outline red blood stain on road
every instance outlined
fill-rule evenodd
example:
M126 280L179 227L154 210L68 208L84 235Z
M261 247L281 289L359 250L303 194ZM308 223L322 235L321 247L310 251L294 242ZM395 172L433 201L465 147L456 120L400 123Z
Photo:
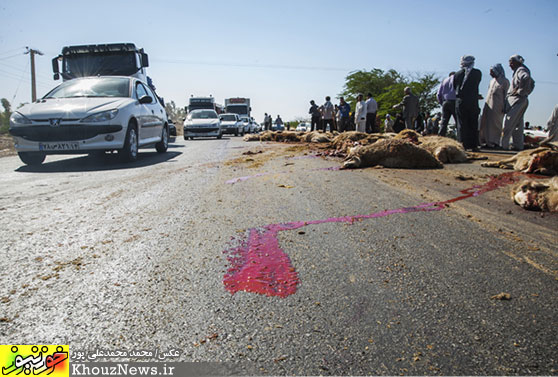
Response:
M416 206L382 211L370 214L338 217L319 220L293 222L278 224L272 224L259 228L249 229L247 238L235 240L241 245L225 251L231 265L223 280L226 289L233 294L239 291L251 292L271 296L286 297L295 293L300 282L298 275L287 254L281 249L277 236L279 232L298 229L308 225L340 222L351 224L357 220L386 217L391 215L418 212L441 211L448 204L480 195L518 181L523 174L517 172L503 173L482 185L477 185L461 191L462 195L445 201L420 204Z

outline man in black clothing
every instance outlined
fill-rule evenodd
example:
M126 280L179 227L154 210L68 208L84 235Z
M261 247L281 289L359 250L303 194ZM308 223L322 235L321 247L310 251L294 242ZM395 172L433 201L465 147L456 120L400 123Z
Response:
M310 101L311 106L309 110L309 114L311 114L311 131L318 130L321 128L321 113L318 106L316 105L314 100Z
M478 103L479 97L479 85L482 75L480 70L473 68L475 59L473 56L467 55L461 58L461 69L453 76L453 86L456 92L457 135L459 140L463 145L465 149L469 149L473 151L478 151L479 136L478 133L478 121L480 110Z

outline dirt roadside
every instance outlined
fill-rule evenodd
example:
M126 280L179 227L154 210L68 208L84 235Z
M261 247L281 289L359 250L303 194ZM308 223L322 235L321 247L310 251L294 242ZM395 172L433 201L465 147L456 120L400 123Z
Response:
M0 135L0 157L12 155L15 155L16 153L14 146L13 139L8 135Z

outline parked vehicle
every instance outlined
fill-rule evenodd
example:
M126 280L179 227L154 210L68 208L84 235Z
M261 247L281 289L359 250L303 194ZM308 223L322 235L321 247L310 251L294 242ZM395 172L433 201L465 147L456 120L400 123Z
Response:
M233 134L236 136L240 135L244 136L244 125L237 114L231 113L227 113L219 115L221 122L222 129L224 134Z
M299 123L296 128L296 131L305 132L311 129L311 127L309 123L301 122L303 123Z
M184 141L189 138L193 140L194 137L216 137L221 140L223 133L221 126L221 122L215 110L204 109L190 111L184 123Z
M225 109L226 113L233 113L237 114L241 117L245 117L250 118L251 110L250 103L250 99L248 98L234 97L236 98L229 98L225 99Z
M188 113L195 110L204 109L215 110L216 112L216 105L214 97L210 96L211 97L193 97L193 96L189 98L189 104L185 109L187 113Z
M44 161L47 154L79 154L117 150L124 160L133 161L137 159L138 148L154 146L160 154L167 150L169 133L166 112L146 83L133 77L109 76L101 77L78 78L64 82L45 95L42 99L22 107L11 114L9 132L14 137L15 147L21 160L27 165L39 165Z
M170 117L169 118L167 113L168 124L169 128L169 135L172 136L176 137L177 135L177 130L175 125L173 121Z

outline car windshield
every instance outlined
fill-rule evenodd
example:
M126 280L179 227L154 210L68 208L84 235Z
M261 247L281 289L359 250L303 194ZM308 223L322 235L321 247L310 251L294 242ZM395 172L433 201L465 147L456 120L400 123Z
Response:
M233 115L222 115L222 120L225 121L236 121L236 117Z
M48 93L44 98L64 98L87 97L129 97L129 78L96 78L94 79L76 79L65 82Z
M216 119L217 117L217 115L215 111L196 111L190 114L191 119Z

